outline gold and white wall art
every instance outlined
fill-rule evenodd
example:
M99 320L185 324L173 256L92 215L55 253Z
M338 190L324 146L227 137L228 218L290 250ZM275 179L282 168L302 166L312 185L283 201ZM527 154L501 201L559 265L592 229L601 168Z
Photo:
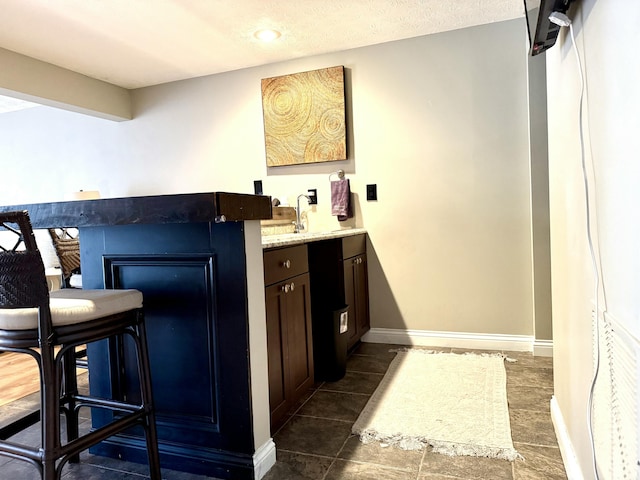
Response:
M334 161L347 159L344 72L343 65L317 70L263 79L261 83L266 154L267 167Z

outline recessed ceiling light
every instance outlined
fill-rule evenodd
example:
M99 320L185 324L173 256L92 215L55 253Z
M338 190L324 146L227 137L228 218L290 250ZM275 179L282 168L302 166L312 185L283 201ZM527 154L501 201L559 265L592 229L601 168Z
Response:
M265 42L270 42L278 38L282 35L279 31L271 29L262 29L254 32L254 37L259 40Z

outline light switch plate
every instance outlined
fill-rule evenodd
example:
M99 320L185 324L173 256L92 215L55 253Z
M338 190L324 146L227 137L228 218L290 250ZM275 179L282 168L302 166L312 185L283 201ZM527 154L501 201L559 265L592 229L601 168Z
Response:
M366 187L366 193L367 201L377 201L377 184L367 184Z

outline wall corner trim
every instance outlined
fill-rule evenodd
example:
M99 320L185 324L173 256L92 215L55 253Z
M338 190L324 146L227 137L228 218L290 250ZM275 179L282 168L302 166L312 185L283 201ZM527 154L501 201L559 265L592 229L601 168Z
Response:
M271 438L257 449L253 456L254 472L254 478L258 480L264 477L267 473L276 463L276 449L275 444Z
M568 430L564 421L563 414L554 394L550 401L550 407L552 422L553 424L568 480L584 480L584 476L577 459L573 445L570 439Z

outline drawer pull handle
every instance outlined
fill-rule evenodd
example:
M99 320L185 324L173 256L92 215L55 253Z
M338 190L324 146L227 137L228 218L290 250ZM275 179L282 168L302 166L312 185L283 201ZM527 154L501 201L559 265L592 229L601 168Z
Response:
M293 282L289 283L291 284L286 284L281 286L281 291L285 293L293 292L295 288L295 283Z
M291 267L291 261L288 259L284 261L282 265L283 266L288 269L292 268Z

